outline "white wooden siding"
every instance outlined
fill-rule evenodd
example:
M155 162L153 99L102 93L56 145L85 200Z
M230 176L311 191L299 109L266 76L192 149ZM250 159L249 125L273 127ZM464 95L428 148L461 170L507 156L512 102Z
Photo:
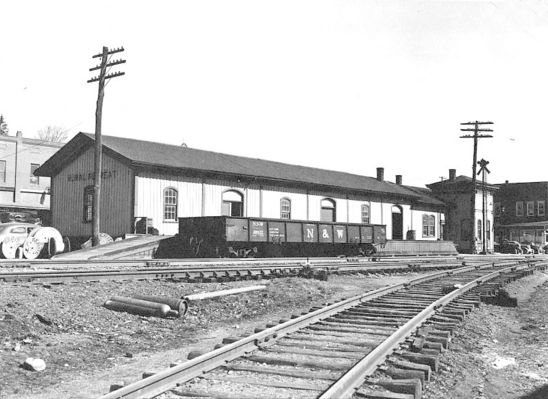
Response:
M92 223L83 223L83 192L85 187L93 184L93 180L88 177L93 175L94 167L94 151L91 147L78 158L61 171L54 179L53 187L54 187L52 206L52 224L59 229L62 235L75 236L91 236L92 228ZM115 172L110 177L102 179L101 194L101 218L100 223L101 231L113 236L118 236L132 231L132 222L131 218L132 204L133 171L128 167L108 156L103 154L103 171ZM82 179L72 177L81 175Z
M136 177L136 196L135 217L147 217L152 219L152 225L159 230L160 234L172 235L178 233L178 221L164 221L163 209L164 191L167 188L174 188L178 194L177 212L179 217L201 216L202 186L200 179L174 175L145 172Z
M387 228L387 237L392 239L392 206L400 205L403 213L403 231L404 239L408 230L416 230L416 239L422 239L422 211L412 210L410 204L396 204L358 195L347 196L330 191L323 192L254 184L246 184L227 179L202 178L156 172L141 172L138 177L133 177L133 170L108 156L103 157L103 170L116 170L116 176L103 180L102 230L114 236L133 231L133 221L130 216L151 218L153 225L162 234L177 234L179 224L175 221L164 221L163 209L164 189L171 187L178 192L177 217L217 216L221 215L222 194L227 190L235 190L242 194L244 201L243 216L252 217L280 218L280 199L285 198L291 199L291 219L320 221L321 201L326 198L334 200L336 204L336 221L342 223L361 223L361 206L367 204L370 208L370 222L374 224L385 224ZM93 149L90 149L62 171L54 180L53 223L65 235L87 236L91 234L91 223L83 223L83 188L93 184L93 180L80 180L70 181L69 176L81 174L85 176L93 172ZM423 239L437 239L439 235L439 213L429 212L436 215L436 237Z
M263 208L263 217L268 218L281 218L280 209L280 200L283 198L288 198L291 202L291 219L298 220L306 220L307 210L307 198L306 191L302 190L299 192L292 192L276 190L271 188L263 189L262 197L263 201L262 210Z

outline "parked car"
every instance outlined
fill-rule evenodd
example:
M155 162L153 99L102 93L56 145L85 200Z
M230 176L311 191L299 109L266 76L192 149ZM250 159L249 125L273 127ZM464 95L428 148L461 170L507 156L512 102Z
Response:
M542 254L544 253L544 249L542 248L540 244L531 243L530 245L532 249L534 254Z
M0 254L7 259L12 259L24 257L27 259L35 259L40 256L45 257L50 257L65 250L65 243L59 231L52 227L43 227L37 224L12 222L10 223L0 223Z
M520 244L516 241L503 240L503 241L500 245L500 252L503 253L518 254L522 254L523 252Z
M8 223L0 223L0 244L9 237L21 238L23 241L26 239L30 232L39 227L40 225L29 223L23 223L12 222Z
M525 254L533 254L533 250L530 244L525 243L521 243L520 245L522 250L522 253Z

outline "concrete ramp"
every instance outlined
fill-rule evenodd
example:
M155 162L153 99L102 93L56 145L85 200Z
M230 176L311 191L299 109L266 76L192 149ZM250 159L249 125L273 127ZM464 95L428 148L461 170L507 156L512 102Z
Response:
M377 248L377 253L373 256L414 256L450 255L453 256L459 255L455 245L452 241L445 241L409 240L389 240L385 245Z
M51 259L68 261L73 260L103 260L126 259L152 259L158 248L163 240L169 240L173 236L164 236L144 235L142 236L135 236L103 245L78 250L66 253L56 255Z

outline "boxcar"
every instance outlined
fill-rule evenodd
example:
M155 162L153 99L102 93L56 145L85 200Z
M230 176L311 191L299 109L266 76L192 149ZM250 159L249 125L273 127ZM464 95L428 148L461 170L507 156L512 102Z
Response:
M349 256L370 255L376 251L374 246L386 244L386 225L336 223L275 219L215 216L213 217L201 217L179 218L179 236L184 256L193 257L292 257L336 256L343 255Z

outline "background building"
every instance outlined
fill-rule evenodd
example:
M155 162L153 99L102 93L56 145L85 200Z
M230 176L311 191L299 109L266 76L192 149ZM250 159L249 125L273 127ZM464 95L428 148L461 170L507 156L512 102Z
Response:
M34 171L62 147L64 143L58 143L29 138L24 138L21 132L17 132L16 136L8 136L0 135L0 220L4 222L10 219L29 218L40 218L44 224L48 224L50 220L50 178L35 176Z
M534 243L542 245L546 245L546 233L548 230L548 218L546 212L546 205L548 201L548 182L539 182L507 183L497 185L499 189L495 195L494 203L495 225L495 234L496 240L500 243L504 239L515 241L522 243Z
M481 181L477 181L474 188L472 179L466 176L456 176L456 169L449 169L449 178L426 186L432 190L432 194L446 204L446 221L444 235L444 239L453 241L457 246L458 252L471 253L483 253L483 243L485 239L486 252L494 252L494 244L493 196L497 189L495 185L487 184L483 185ZM472 195L475 195L475 207L473 224L471 219L472 211ZM483 205L485 193L485 210ZM483 215L485 211L485 224Z
M377 168L377 178L217 153L176 146L109 136L103 136L103 157L101 219L101 230L114 237L134 232L137 219L149 218L160 234L176 234L178 228L177 217L225 215L350 223L386 224L387 238L397 240L412 238L423 240L439 240L445 204L429 195L427 190L415 191L402 185L400 176L397 183L385 181L383 168ZM37 170L37 175L52 177L52 224L64 235L74 238L88 239L91 234L94 173L94 135L79 133Z

